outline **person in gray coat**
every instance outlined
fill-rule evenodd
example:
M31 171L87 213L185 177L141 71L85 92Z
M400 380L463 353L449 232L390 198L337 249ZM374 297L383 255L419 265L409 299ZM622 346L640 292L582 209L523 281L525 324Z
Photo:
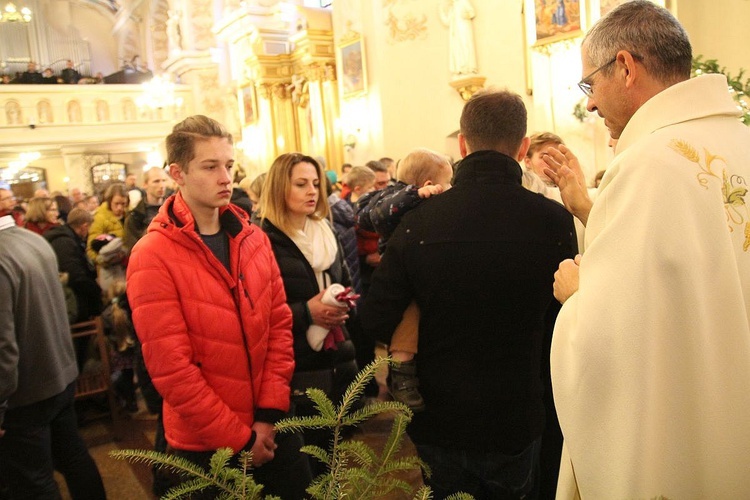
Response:
M59 498L60 494L53 475L54 470L61 471L73 499L106 499L101 476L78 431L74 403L75 383L78 373L62 287L58 279L58 265L52 248L42 237L15 225L12 216L0 217L0 303L0 483L8 489L4 493L9 499L24 498Z

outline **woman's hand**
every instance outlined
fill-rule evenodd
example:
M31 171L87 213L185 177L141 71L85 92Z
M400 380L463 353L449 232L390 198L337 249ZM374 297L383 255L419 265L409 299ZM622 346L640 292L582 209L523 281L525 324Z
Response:
M344 306L330 306L323 303L322 300L325 290L323 290L307 302L307 304L313 323L328 329L342 325L348 318L348 308Z

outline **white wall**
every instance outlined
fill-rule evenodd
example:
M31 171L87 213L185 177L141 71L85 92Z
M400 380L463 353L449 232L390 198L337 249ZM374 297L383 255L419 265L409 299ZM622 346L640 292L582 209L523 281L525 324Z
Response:
M742 67L748 71L744 78L750 77L750 51L748 45L747 33L750 20L750 0L713 0L709 2L696 0L680 0L677 5L677 16L689 33L694 55L703 55L705 59L717 59L720 65L726 66L727 70L735 76Z

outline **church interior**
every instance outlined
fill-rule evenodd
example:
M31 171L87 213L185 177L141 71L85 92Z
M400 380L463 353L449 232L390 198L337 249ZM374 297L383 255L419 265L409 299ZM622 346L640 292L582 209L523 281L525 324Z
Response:
M296 151L325 160L326 169L340 172L343 164L361 165L380 157L403 158L412 148L427 147L459 161L458 130L462 105L481 88L506 88L522 96L528 111L528 134L547 131L560 135L579 159L590 186L612 158L607 129L596 115L586 112L584 96L576 84L581 78L580 44L588 27L622 0L0 0L0 73L9 84L0 85L0 187L10 188L18 199L28 199L40 188L69 195L72 188L97 195L108 185L166 162L164 140L176 123L193 114L205 114L223 123L233 135L239 176L254 177L266 171L279 154ZM734 77L750 66L750 53L744 49L750 0L653 0L671 10L689 32L694 55L717 63ZM110 498L147 498L150 475L148 468L111 463L102 469ZM19 83L32 63L59 79L70 62L79 75L77 83ZM86 436L101 467L113 445L110 427L92 426ZM124 430L126 445L133 448L150 448L155 423L147 420L138 428ZM376 421L369 429L374 442L387 439L387 430Z

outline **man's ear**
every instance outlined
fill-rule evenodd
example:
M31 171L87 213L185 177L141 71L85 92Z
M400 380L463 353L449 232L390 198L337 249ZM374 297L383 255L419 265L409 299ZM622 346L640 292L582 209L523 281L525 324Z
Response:
M459 151L460 153L462 158L465 158L469 153L467 147L466 141L464 135L461 133L458 134L459 147Z
M621 65L623 69L625 77L625 83L626 87L632 87L639 76L640 68L638 68L636 60L631 53L625 50L621 50L617 55L617 65Z
M173 180L180 186L184 185L184 173L180 165L176 163L171 163L169 166L169 173Z
M517 161L520 162L525 158L530 146L530 139L527 135L527 137L524 137L521 144L518 152L516 158Z

